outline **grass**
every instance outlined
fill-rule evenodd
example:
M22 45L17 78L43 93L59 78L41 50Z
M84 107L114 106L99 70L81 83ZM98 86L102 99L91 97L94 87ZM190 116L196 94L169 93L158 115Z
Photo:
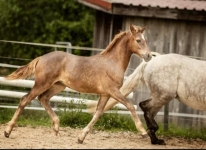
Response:
M133 121L133 120L130 115L120 115L117 113L104 113L94 126L94 129L99 130L103 130L115 132L118 131L131 131L136 133L138 132ZM81 109L73 110L70 107L71 111L60 111L56 112L59 117L60 121L60 126L63 127L69 126L73 128L83 128L89 123L92 118L90 114L82 112ZM159 123L158 122L159 128L157 132L157 136L164 136L169 137L173 136L175 137L190 138L195 139L197 138L202 139L206 141L206 128L204 129L196 130L193 128L179 127L175 125L170 123L168 129L168 131L164 131L163 126L163 124ZM30 125L34 127L41 126L51 126L51 120L46 111L28 110L25 109L21 115L17 123L18 126L25 126ZM4 124L8 122L12 117L16 109L12 109L0 108L0 124ZM144 126L146 128L145 123Z
M51 121L47 113L46 112L46 111L27 110L24 110L22 114L20 116L17 123L18 126L24 126L28 125L37 126L49 126L51 125ZM0 108L0 123L3 124L4 124L11 120L12 117L15 112L15 109Z
M195 139L202 139L206 141L206 128L198 130L194 129L195 128L184 127L180 127L171 123L170 124L168 130L166 131L163 130L163 124L159 124L159 130L157 131L157 135L165 136L170 137L172 136L185 138L188 139L190 138Z

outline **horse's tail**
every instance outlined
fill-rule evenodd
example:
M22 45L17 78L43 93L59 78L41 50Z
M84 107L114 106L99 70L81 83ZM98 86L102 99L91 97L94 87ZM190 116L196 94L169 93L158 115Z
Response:
M24 66L22 66L15 71L13 72L9 75L5 77L7 80L23 79L25 79L32 76L34 74L36 66L40 58L41 57L37 57L28 64Z
M143 76L144 74L144 70L148 62L143 61L134 71L132 74L127 77L123 84L123 85L120 89L121 92L126 98L134 89L135 88L141 85L143 85L145 84ZM103 112L104 112L111 109L111 108L119 102L112 98L110 98L107 103L105 107ZM90 113L94 113L96 110L97 104L99 102L95 102L97 103L90 104L87 105L87 111ZM152 56L155 57L159 55L161 55L160 54L156 52L152 52Z

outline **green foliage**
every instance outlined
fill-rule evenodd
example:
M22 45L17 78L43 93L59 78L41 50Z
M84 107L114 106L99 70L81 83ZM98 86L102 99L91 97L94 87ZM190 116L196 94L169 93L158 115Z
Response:
M74 110L73 111L59 112L58 112L60 119L60 124L63 126L69 126L75 128L82 128L86 126L92 118L92 116L91 115L87 113L83 113L82 111Z
M200 129L198 130L193 128L185 127L181 127L174 124L170 123L167 131L164 131L163 124L158 124L159 126L159 130L157 131L157 135L165 136L170 137L172 136L186 138L191 138L195 139L199 138L205 140L206 140L206 128Z
M122 115L118 114L118 112L114 113L106 113L102 115L102 116L97 122L94 126L96 129L104 130L121 131L119 130L124 131L132 131L137 132L137 130L133 121L133 120L130 115Z
M71 103L62 102L64 103L61 104L57 106L64 109L59 109L59 111L57 113L60 118L60 124L63 126L69 126L74 128L79 127L85 126L87 123L88 125L88 121L91 120L91 115L82 112L82 109L85 109L86 107L81 100L80 102L79 100L79 105L74 104L72 100Z
M7 40L20 41L53 44L58 41L71 42L75 46L80 46L91 47L92 45L94 14L93 10L77 2L77 0L35 0L31 1L25 0L0 0L0 8L1 12L0 19L0 40ZM0 43L0 56L20 58L31 59L49 52L54 50L54 48L26 45L6 43ZM86 51L81 51L76 50L75 53L81 55L91 55Z
M9 121L14 113L16 111L12 109L8 109L0 108L0 123L7 123L7 121Z
M57 112L60 117L60 119L61 125L65 126L69 126L74 128L78 127L82 127L81 128L86 126L92 118L93 117L89 114L81 111L87 107L83 104L85 103L81 101L80 100L79 105L74 104L73 102L69 103L62 103L62 105L58 105L64 110L61 109ZM116 109L116 113L107 113L103 114L94 126L95 129L104 130L123 130L136 131L136 128L132 118L131 120L131 116L125 115L119 115Z
M21 120L19 124L17 125L22 126L30 125L35 126L48 126L52 124L52 122L49 116L46 111L42 111L30 110L26 109L26 111L25 109L21 115L20 114L19 120Z
M17 123L18 126L24 126L28 125L37 126L47 126L51 125L51 120L46 112L47 111L41 111L31 110L25 109L22 113L19 118L19 121ZM12 109L0 108L0 123L3 124L8 123L6 122L10 121L14 114L16 110L14 109Z

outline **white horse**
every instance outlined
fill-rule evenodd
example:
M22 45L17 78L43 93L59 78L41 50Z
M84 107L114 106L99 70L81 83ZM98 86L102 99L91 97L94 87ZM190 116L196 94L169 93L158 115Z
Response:
M205 70L206 66L206 62L204 61L194 59L178 54L168 54L160 55L159 56L157 52L158 57L153 57L151 61L147 62L142 62L135 70L125 81L123 85L120 90L122 94L126 96L133 91L135 87L139 86L141 83L146 84L151 93L151 97L149 99L139 103L140 108L144 111L144 117L148 128L147 132L151 140L151 144L158 144L162 145L165 144L164 140L157 138L155 133L158 129L158 126L154 118L158 111L166 104L175 98L190 107L195 109L202 110L206 110L206 75ZM118 103L115 99L110 99L105 107L104 111L111 109L114 105ZM89 109L89 113L95 111L95 106L93 106Z

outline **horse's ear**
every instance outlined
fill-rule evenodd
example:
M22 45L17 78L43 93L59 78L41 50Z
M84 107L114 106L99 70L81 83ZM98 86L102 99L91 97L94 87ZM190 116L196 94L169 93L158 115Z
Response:
M141 33L143 33L147 27L143 27L141 30Z
M133 25L132 24L131 22L130 24L130 30L133 34L137 32L136 31Z

